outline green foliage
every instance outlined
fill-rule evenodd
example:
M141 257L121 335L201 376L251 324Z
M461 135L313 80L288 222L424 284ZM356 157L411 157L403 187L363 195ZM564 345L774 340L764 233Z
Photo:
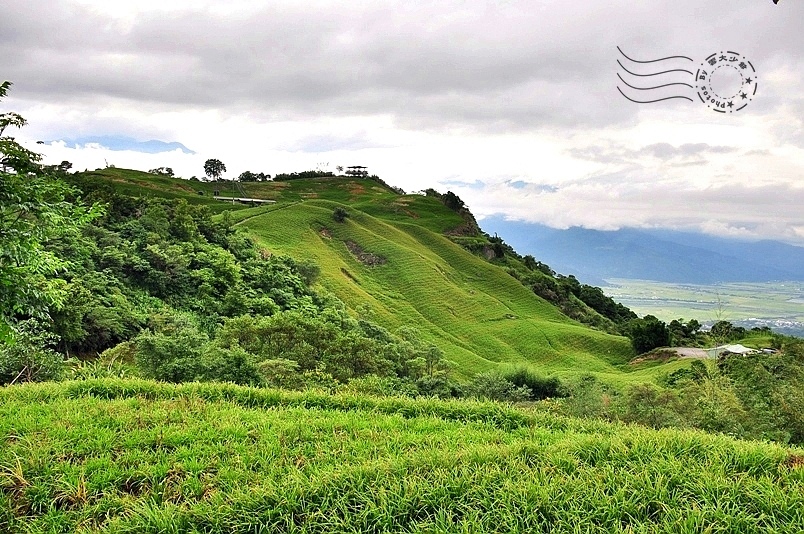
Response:
M109 349L96 359L92 360L82 361L73 359L66 362L67 368L64 374L63 378L69 380L90 380L112 378L125 378L138 377L139 373L136 367L132 364L116 357L114 349ZM125 346L131 345L128 341L120 345Z
M503 377L514 385L519 388L526 388L530 391L529 400L539 400L562 397L566 396L566 392L564 387L559 379L555 377L544 377L537 374L527 367L515 367L503 372Z
M660 347L669 347L671 342L670 333L666 324L654 316L647 314L644 318L632 320L629 324L630 334L633 346L636 352L641 354Z
M62 181L55 171L40 164L40 156L19 145L13 137L3 135L7 127L23 127L27 122L15 113L2 113L0 117L0 342L10 334L10 325L15 319L33 316L45 317L51 309L60 307L67 298L65 283L54 276L66 269L70 263L47 249L47 244L54 239L74 233L101 213L97 207L89 208L70 202L75 191ZM6 95L11 82L3 82L0 86L0 100Z
M697 346L700 342L700 330L702 326L698 321L694 319L686 322L682 319L673 320L668 324L668 328L671 338L671 342L673 346Z
M345 219L349 217L349 213L345 209L341 207L336 207L333 212L333 218L336 222L343 223Z
M792 341L781 353L770 354L722 357L718 363L718 371L732 382L735 395L745 410L751 414L752 434L762 438L785 442L804 443L804 372L799 351L801 341Z
M508 402L516 402L525 401L531 399L533 395L532 391L526 386L518 386L506 378L502 373L496 372L478 374L466 387L466 392L469 396L481 399Z
M747 334L746 328L734 326L730 321L720 320L713 324L709 332L709 336L719 344L722 344L741 339Z
M243 182L262 182L271 180L271 176L266 174L262 172L256 173L249 171L245 171L238 176L238 181Z
M41 322L35 319L28 319L17 323L14 327L12 342L0 343L0 385L12 383L46 381L59 379L62 374L64 365L63 357L52 348L56 337L45 330Z
M659 428L671 426L682 426L681 418L677 416L675 408L679 398L671 391L662 390L651 384L639 384L629 388L623 397L624 408L622 417L625 421L640 423L655 428Z
M148 172L152 174L161 175L165 176L172 177L174 176L174 172L172 168L168 167L160 167L149 170Z
M279 173L274 176L273 180L279 182L315 178L325 178L334 177L333 173L328 171L312 170L307 171L286 173Z
M208 371L202 358L204 348L209 339L187 315L178 315L156 317L153 331L144 331L137 336L134 341L136 348L135 355L137 364L144 377L165 381L176 382L199 380L203 378Z
M615 405L618 400L616 391L612 388L599 380L593 375L587 373L571 378L565 385L568 398L561 400L560 411L568 415L579 417L615 419L617 410Z
M225 164L219 160L213 158L205 161L204 167L204 171L207 176L210 180L219 180L224 172L227 170Z

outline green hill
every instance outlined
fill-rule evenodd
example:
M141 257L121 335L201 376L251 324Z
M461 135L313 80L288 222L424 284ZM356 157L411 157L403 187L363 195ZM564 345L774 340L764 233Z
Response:
M423 339L437 344L455 365L457 375L467 377L505 364L530 365L541 371L562 375L592 372L610 381L643 381L657 374L657 366L634 367L627 364L635 355L627 339L584 326L561 313L555 306L536 295L501 268L466 250L444 235L465 224L465 220L434 196L402 195L374 180L334 177L240 184L248 197L275 200L275 204L257 207L211 199L213 190L233 190L227 184L190 181L121 169L107 169L83 175L85 179L101 181L128 195L164 196L209 205L216 211L227 211L230 220L250 233L268 252L312 260L321 267L320 285L343 301L354 314L365 314L392 331L405 325L418 327ZM344 208L350 216L341 224L331 216L336 207ZM664 371L679 367L679 362L662 365Z
M309 200L252 216L239 223L259 239L261 244L273 252L313 259L322 269L321 284L353 309L368 304L378 322L393 329L406 324L416 326L467 374L488 370L496 363L532 363L551 371L583 368L590 371L612 373L631 358L631 349L627 340L595 331L570 321L553 306L536 296L501 269L469 253L443 236L415 222L387 220L360 211L359 205L344 205L352 214L344 223L336 223L331 216L337 203L324 200ZM416 203L411 202L408 208L414 215L425 209L436 210L441 206L435 199L422 198ZM374 266L357 251L378 257ZM432 226L439 223L437 217L423 217Z
M687 431L659 431L517 410L494 403L391 399L289 392L215 384L170 385L138 380L98 380L17 386L0 388L0 531L22 533L67 532L101 533L396 532L801 532L804 528L804 451Z

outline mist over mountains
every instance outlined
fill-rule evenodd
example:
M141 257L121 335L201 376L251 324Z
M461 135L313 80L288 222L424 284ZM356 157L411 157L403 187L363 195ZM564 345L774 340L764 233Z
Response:
M721 282L764 282L777 280L804 281L804 248L769 240L755 241L721 238L703 234L662 229L652 230L626 228L615 231L591 230L577 227L561 230L537 224L505 220L501 215L483 219L480 223L485 232L498 235L523 255L530 254L561 274L574 275L583 282L595 285L603 285L605 279L618 278L638 279L680 283L709 284Z

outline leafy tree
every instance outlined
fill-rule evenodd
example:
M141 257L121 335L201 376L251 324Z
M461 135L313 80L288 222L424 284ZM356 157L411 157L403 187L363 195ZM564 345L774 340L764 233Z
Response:
M53 276L69 264L44 247L47 243L64 235L73 233L101 213L97 206L89 209L69 201L76 192L57 176L54 171L40 164L41 156L24 148L11 137L3 135L8 127L23 127L27 123L20 115L11 112L0 114L0 340L7 339L11 332L10 326L15 317L45 316L50 309L62 305L66 296L64 282ZM11 83L6 81L0 84L0 99L6 96Z
M465 205L463 201L457 195L450 191L446 191L448 192L441 196L442 202L450 209L456 212L460 212L460 211L465 209Z
M149 173L166 176L172 177L174 176L174 172L172 168L168 167L160 167L153 169L149 170Z
M256 173L249 171L245 171L238 176L238 181L243 182L259 182L268 181L272 178L268 175L262 172Z
M166 381L177 382L199 380L206 374L202 355L205 345L209 340L208 336L201 332L187 314L173 314L166 316L160 316L156 318L153 331L144 331L134 340L136 347L135 353L137 365L146 377Z
M45 330L44 325L35 319L29 319L18 323L14 326L16 343L10 344L0 344L0 385L12 383L54 380L59 378L62 372L64 364L63 357L52 348L57 338Z
M650 315L646 315L643 319L633 319L630 324L630 335L634 349L639 353L644 353L659 347L666 347L670 345L670 333L665 323L654 316Z
M207 159L204 165L204 171L207 176L210 180L218 180L226 170L226 167L224 163L217 159Z

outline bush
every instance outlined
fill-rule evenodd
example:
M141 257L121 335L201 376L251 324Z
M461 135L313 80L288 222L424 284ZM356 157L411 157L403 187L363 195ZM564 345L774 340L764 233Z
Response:
M10 342L0 343L0 385L23 382L35 382L53 380L57 380L61 377L64 366L64 361L61 355L51 348L57 337L46 331L41 323L35 319L30 319L19 323L13 328L14 333Z
M466 393L470 396L480 399L484 399L508 402L517 402L529 400L532 394L529 388L522 386L517 386L499 373L493 372L481 374L475 377L471 383L467 386Z
M135 338L136 349L135 355L137 365L144 377L173 382L192 381L202 378L205 373L201 360L203 346L209 341L208 336L199 331L186 315L175 314L167 317L156 317L155 332L144 331Z
M566 396L566 392L558 378L554 377L545 378L537 375L527 368L521 367L504 372L503 377L516 386L520 388L526 388L531 391L530 400L540 400Z
M252 356L239 347L228 349L210 344L205 348L201 358L202 374L200 378L207 381L231 382L236 384L257 386L263 383L262 377L257 367L254 363Z
M345 219L349 217L349 213L344 209L340 207L336 207L333 212L333 217L336 222L343 223Z

